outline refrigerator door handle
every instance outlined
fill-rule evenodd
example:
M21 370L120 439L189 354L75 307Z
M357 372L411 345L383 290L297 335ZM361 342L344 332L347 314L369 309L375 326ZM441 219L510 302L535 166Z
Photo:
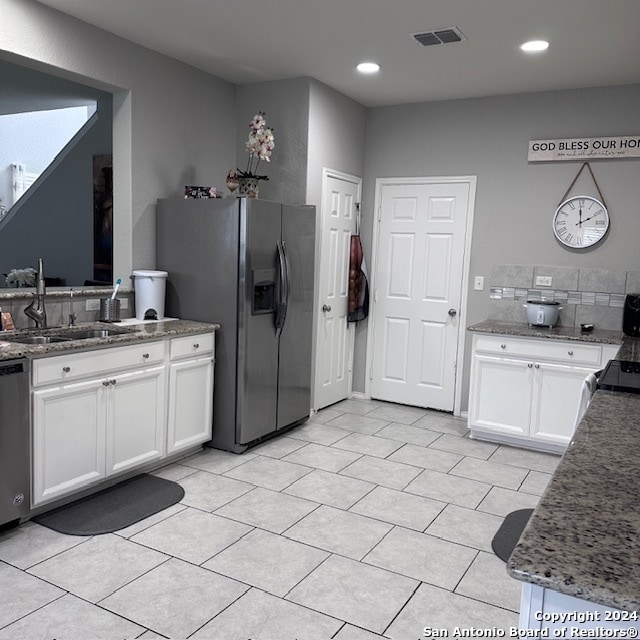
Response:
M276 309L275 322L276 336L279 336L283 328L286 315L286 309L288 297L287 284L286 259L282 242L278 240L277 245L278 260L279 276L279 297Z
M285 282L286 284L284 296L284 314L282 319L282 323L283 327L286 320L286 317L289 304L289 300L291 288L291 272L289 259L285 241L283 240L281 243L282 248L284 257L285 273Z

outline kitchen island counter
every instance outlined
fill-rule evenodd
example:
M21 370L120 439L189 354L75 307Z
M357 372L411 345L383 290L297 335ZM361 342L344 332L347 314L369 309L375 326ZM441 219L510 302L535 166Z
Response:
M598 390L584 416L507 564L507 572L516 579L600 605L630 611L640 611L640 479L639 466L640 438L640 395ZM622 345L617 355L619 359L640 361L640 339L620 336ZM562 335L562 339L572 339L567 335Z

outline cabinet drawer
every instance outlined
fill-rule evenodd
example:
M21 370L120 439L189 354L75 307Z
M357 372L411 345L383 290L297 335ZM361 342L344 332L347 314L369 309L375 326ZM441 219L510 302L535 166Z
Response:
M525 358L531 360L551 360L571 364L579 364L592 365L596 367L600 366L602 354L602 349L600 345L593 345L576 342L564 342L545 339L535 340L522 340L511 337L501 337L478 335L475 342L475 349L479 351L506 356Z
M47 384L97 376L116 370L145 366L164 362L165 342L150 342L123 347L106 348L99 350L68 354L34 360L32 369L33 386L37 386Z
M171 360L187 357L191 357L213 353L215 333L207 333L205 334L197 334L171 339L170 354Z

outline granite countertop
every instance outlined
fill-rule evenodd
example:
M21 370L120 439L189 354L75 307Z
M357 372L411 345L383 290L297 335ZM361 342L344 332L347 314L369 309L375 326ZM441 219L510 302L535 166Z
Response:
M633 611L640 609L640 395L597 390L584 416L507 564L507 571L514 578L609 607ZM616 357L640 362L640 339L626 337Z
M624 336L621 331L613 331L595 328L590 332L582 332L580 328L557 326L552 328L532 326L526 323L509 322L496 320L486 320L468 327L468 331L525 337L575 341L604 344L622 344Z
M198 322L189 320L167 319L163 321L137 321L133 319L129 319L120 323L79 323L73 327L63 326L44 329L21 329L13 331L0 331L0 361L23 357L37 357L89 350L106 347L124 345L140 341L157 340L185 335L214 331L220 328L220 324ZM90 338L44 344L26 344L11 342L11 338L22 335L54 333L60 331L91 329L110 329L115 328L126 332L124 333L103 338Z

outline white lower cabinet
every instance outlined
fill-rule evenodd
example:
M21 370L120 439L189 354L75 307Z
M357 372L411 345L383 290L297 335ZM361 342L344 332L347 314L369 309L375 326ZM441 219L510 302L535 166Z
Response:
M87 486L105 477L105 443L104 394L101 380L92 380L46 389L33 391L33 471L32 502L34 506L63 496Z
M573 432L583 382L588 375L604 367L617 351L619 346L479 334L474 334L469 406L469 426L472 437L509 443L550 451L562 451L569 442Z
M519 623L520 635L515 634L510 637L534 638L637 638L640 630L640 614L636 611L629 611L612 608L529 583L522 583Z
M171 360L169 376L169 411L167 429L167 454L174 453L212 439L213 387L214 367L213 369L214 335L208 336L199 335L173 339L171 345Z
M32 367L32 475L32 507L45 504L96 484L105 479L138 468L211 439L212 424L213 367L214 333L167 340L36 359Z
M106 450L106 476L130 469L160 458L164 455L165 396L164 392L165 378L165 366L159 366L141 371L131 372L112 377L108 380L109 386L105 388L108 399L106 409L106 431L107 435Z

